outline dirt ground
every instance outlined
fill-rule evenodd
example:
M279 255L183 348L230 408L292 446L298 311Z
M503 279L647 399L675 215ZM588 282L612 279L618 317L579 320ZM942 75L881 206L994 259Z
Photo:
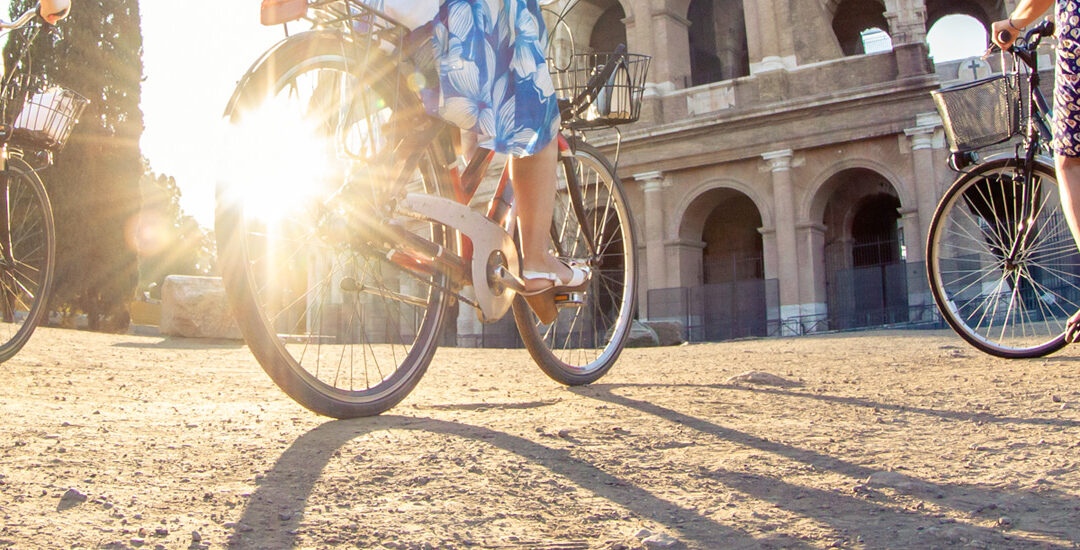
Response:
M0 548L466 548L1077 548L1080 544L1080 362L1070 349L1044 360L1004 361L982 355L948 332L894 331L627 350L611 373L594 386L569 389L548 380L523 351L442 349L416 392L388 414L370 419L331 421L306 412L274 387L245 348L237 344L40 329L22 353L0 367ZM784 378L789 386L736 382L728 378L754 369Z

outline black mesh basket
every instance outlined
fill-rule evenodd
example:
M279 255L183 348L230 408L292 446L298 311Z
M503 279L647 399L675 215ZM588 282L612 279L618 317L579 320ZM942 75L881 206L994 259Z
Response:
M591 77L602 72L608 63L617 64L610 76L595 95L584 99L588 105L583 105L570 120L562 120L565 126L576 128L602 127L638 121L646 78L651 57L646 55L622 53L589 53L572 55L567 63L557 63L549 58L548 65L551 72L557 98L562 101L573 101L588 91Z
M1003 142L1020 133L1021 124L1021 108L1019 79L1017 75L996 75L991 77L952 86L931 92L936 106L942 118L945 134L952 152L965 152Z
M62 149L79 117L89 102L86 98L68 89L46 83L42 78L16 78L5 87L2 98L3 121L11 130L10 142L20 146L56 152Z

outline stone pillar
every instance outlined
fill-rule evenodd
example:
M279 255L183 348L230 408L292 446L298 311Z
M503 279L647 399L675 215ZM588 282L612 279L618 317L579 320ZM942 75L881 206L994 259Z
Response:
M801 313L799 294L798 251L795 226L794 203L790 170L794 151L789 149L762 154L762 158L768 163L772 176L772 184L775 220L781 314L782 318L797 316Z
M767 319L770 324L780 321L780 305L776 296L771 296L769 292L768 281L779 279L779 267L778 269L779 258L777 247L776 231L772 228L763 227L758 229L762 237L764 269L764 277L766 281L767 299Z
M664 242L664 202L663 197L664 179L663 172L654 171L633 175L635 180L642 182L644 198L644 240L646 250L644 260L646 280L648 289L658 289L667 288L667 266Z
M686 18L685 13L678 13L665 2L657 2L650 14L651 40L651 49L649 53L654 57L650 68L649 81L656 84L662 89L681 89L689 86L691 72L689 57L689 30L690 22Z
M701 286L703 282L703 253L706 243L699 240L674 239L665 241L666 259L667 264L673 268L667 278L669 287L685 287L689 288Z
M809 222L800 224L797 228L799 249L800 294L801 298L801 315L819 315L827 312L827 306L824 247L826 227L818 223Z
M926 11L925 0L885 0L885 10L884 15L889 27L889 33L894 46L904 44L920 44L926 41Z
M936 128L932 121L919 121L925 123L904 131L909 138L911 143L914 183L914 188L916 200L914 205L902 205L906 209L917 208L919 235L918 243L920 250L929 232L929 226L939 198L937 191L936 173L934 167L933 140ZM905 240L908 245L908 261L924 261L922 251L916 256L909 243Z
M748 50L750 61L750 70L751 74L785 69L785 61L782 55L775 7L772 0L756 0L744 3L744 13L746 20Z

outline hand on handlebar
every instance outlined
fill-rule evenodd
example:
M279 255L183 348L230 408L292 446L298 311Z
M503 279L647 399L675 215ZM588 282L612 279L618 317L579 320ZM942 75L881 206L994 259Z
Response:
M1003 50L1007 50L1019 35L1020 31L1014 27L1009 19L994 22L991 27L991 38L993 45Z
M59 21L67 16L70 12L71 4L71 0L40 0L39 8L39 12L44 20L48 23L54 25Z

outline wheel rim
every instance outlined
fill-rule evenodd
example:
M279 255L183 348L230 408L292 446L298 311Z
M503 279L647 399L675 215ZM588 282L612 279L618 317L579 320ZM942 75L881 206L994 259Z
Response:
M579 149L571 163L567 158L562 162L552 232L556 253L561 259L586 262L594 271L581 307L563 307L553 324L545 325L531 317L538 337L555 361L569 374L586 375L609 366L621 350L624 335L629 329L633 311L634 270L635 254L628 208L605 162ZM582 224L577 215L566 185L568 170L573 170L580 187L586 223ZM592 235L595 244L590 247L588 235Z
M372 403L408 388L425 367L446 310L441 277L419 275L392 262L361 223L382 211L374 163L368 162L386 143L380 130L393 112L371 87L364 87L346 72L322 59L298 66L278 81L276 95L262 105L272 107L271 119L281 120L283 107L328 142L304 159L305 165L330 167L320 177L297 179L287 184L290 189L301 187L307 191L271 217L256 211L258 187L263 182L230 169L229 189L245 189L248 196L227 198L241 213L241 242L244 276L256 322L254 328L245 328L256 338L272 335L274 352L259 358L261 363L279 360L319 393L347 403ZM277 140L280 150L313 150L302 142L312 136L271 125L260 127L261 143ZM437 187L429 156L409 183L420 189ZM442 243L441 231L430 224L412 223L408 230ZM239 121L257 120L260 113L244 112Z
M51 219L43 190L35 180L14 170L8 170L9 177L0 182L0 233L0 343L0 347L9 352L17 350L35 327L48 298L52 269L52 244Z
M934 290L943 312L954 327L991 352L1022 353L1053 345L1060 340L1068 318L1080 308L1080 258L1062 212L1056 180L1045 170L1037 170L1031 184L1026 185L1014 178L1015 170L1009 164L976 173L950 196L931 245L936 267ZM1029 230L1025 231L1020 217L1030 219Z

